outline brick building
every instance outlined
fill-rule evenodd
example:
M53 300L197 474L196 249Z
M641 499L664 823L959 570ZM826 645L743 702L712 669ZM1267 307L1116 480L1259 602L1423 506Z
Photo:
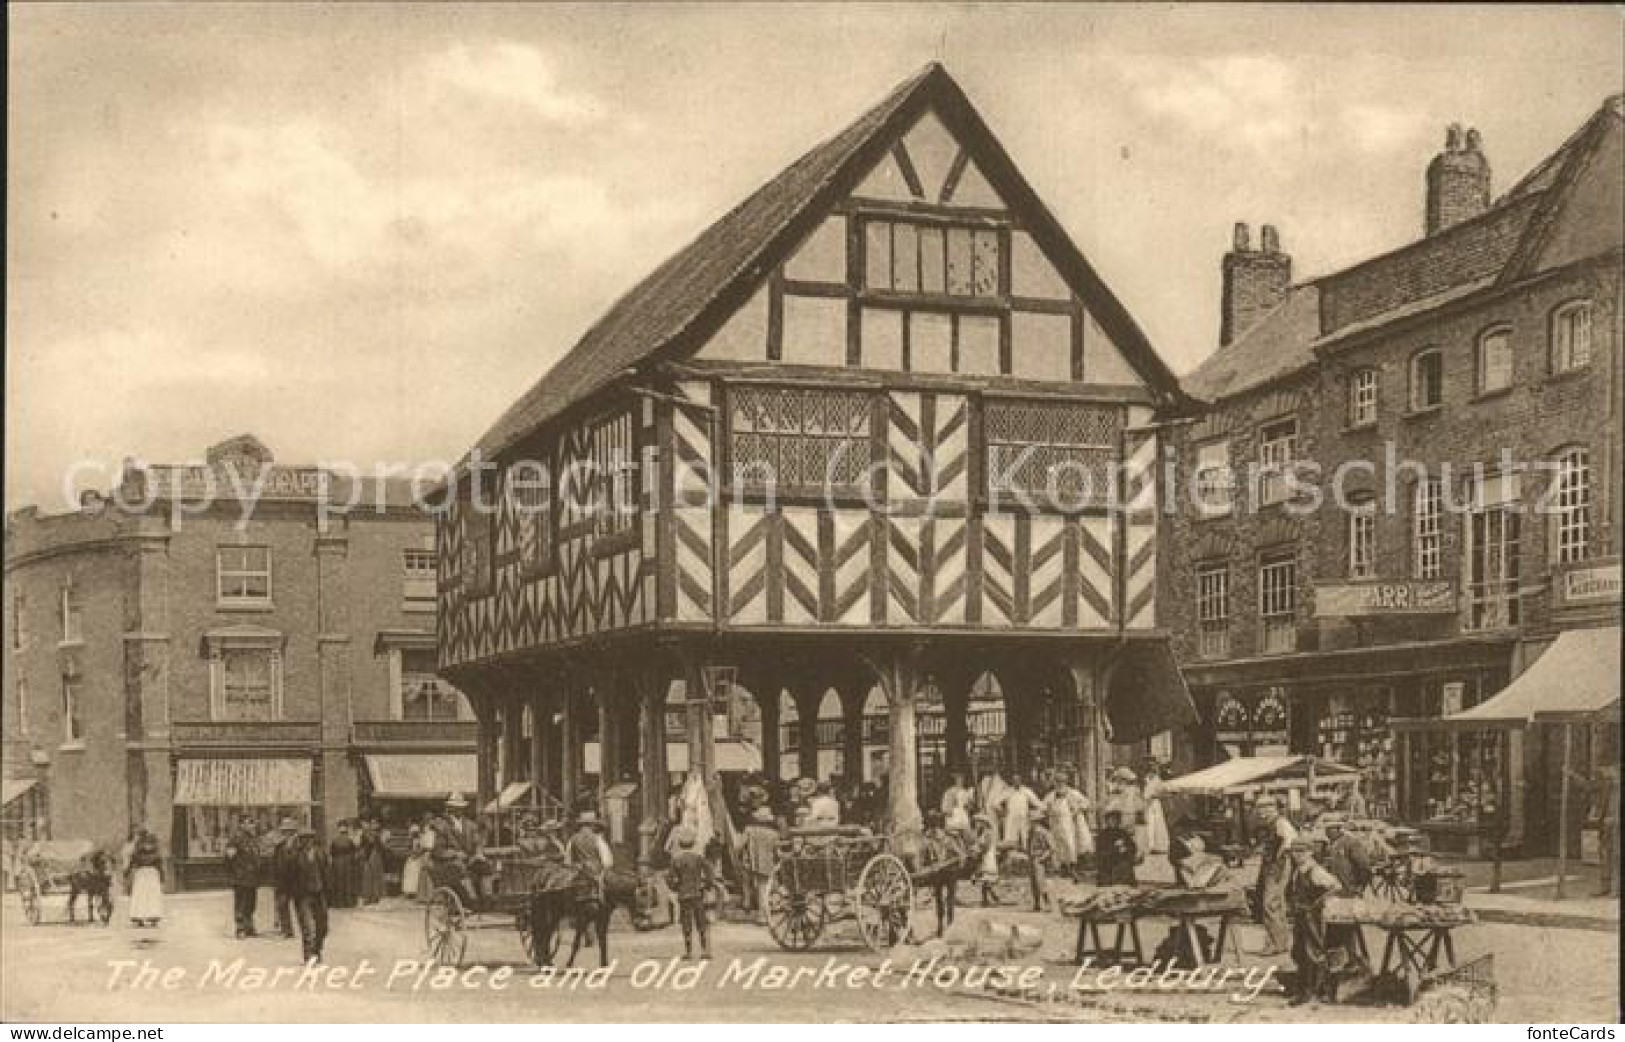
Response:
M9 831L118 844L133 825L146 825L167 845L180 886L210 885L219 879L221 842L228 819L247 811L266 821L288 813L323 828L360 813L402 819L453 787L474 788L474 728L461 695L434 675L433 521L412 504L405 481L349 481L315 468L279 466L260 442L245 436L214 446L203 465L128 467L111 495L86 494L78 511L47 516L30 507L8 517L5 532L5 698L7 794L16 805Z
M1276 752L1313 753L1361 767L1373 809L1430 826L1442 842L1469 842L1491 817L1507 825L1509 842L1537 852L1555 845L1559 768L1554 733L1492 701L1546 654L1546 670L1595 671L1595 662L1569 662L1590 637L1558 640L1566 630L1618 625L1621 327L1621 107L1617 97L1601 107L1563 146L1493 201L1490 166L1477 133L1453 127L1425 176L1425 235L1415 242L1333 274L1295 283L1278 233L1267 226L1256 249L1244 224L1224 262L1220 344L1185 381L1187 392L1211 405L1174 437L1185 485L1166 542L1162 601L1203 720L1187 736L1197 761ZM1584 730L1575 757L1593 765L1618 757L1617 673L1613 724ZM1581 798L1571 804L1576 825L1590 810Z

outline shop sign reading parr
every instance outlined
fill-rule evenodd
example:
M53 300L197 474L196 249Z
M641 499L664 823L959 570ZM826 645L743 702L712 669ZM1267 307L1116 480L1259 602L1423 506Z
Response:
M1315 617L1348 617L1382 615L1450 613L1457 610L1457 601L1453 584L1447 581L1399 581L1393 582L1341 583L1315 584Z

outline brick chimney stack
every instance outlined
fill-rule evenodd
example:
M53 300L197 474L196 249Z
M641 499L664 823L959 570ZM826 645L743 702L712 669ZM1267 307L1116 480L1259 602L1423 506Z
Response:
M1425 232L1429 237L1483 212L1490 206L1491 170L1483 153L1480 135L1476 129L1463 130L1460 124L1452 124L1447 128L1445 149L1430 162L1426 174L1426 201Z
M1285 299L1291 284L1291 257L1281 251L1276 229L1268 224L1260 229L1260 249L1252 249L1248 224L1238 222L1234 227L1233 248L1222 259L1222 281L1220 347L1227 345L1264 315L1281 304Z

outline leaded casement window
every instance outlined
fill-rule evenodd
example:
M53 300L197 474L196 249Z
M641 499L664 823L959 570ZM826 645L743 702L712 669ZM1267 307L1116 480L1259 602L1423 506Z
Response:
M1115 493L1113 486L1120 416L1117 410L1071 403L1024 401L988 401L983 411L988 497L996 504L1031 504L1050 508L1077 509L1109 502Z
M556 519L550 474L542 463L532 460L521 460L509 468L506 487L510 509L514 514L517 530L520 559L530 569L547 569L553 564L556 544Z
M1510 328L1501 327L1487 331L1480 335L1477 347L1477 390L1480 395L1490 394L1510 388L1513 381L1513 355Z
M1259 611L1261 635L1261 651L1266 654L1286 653L1295 650L1296 636L1297 564L1295 555L1289 553L1272 555L1261 559L1259 570Z
M1474 630L1499 629L1518 625L1520 618L1520 549L1521 509L1520 486L1517 474L1489 476L1477 483L1468 526L1468 628Z
M1590 301L1581 300L1564 304L1554 311L1551 320L1551 369L1553 373L1563 373L1582 368L1589 364L1592 348L1592 307Z
M1199 635L1198 653L1203 659L1214 659L1228 656L1230 648L1230 569L1227 563L1199 564L1197 571L1197 611Z
M1298 429L1296 419L1286 419L1266 424L1259 431L1258 459L1259 467L1257 485L1260 506L1283 502L1289 494L1288 474L1297 454Z
M731 451L734 482L752 491L861 496L866 492L871 455L873 397L862 392L790 388L740 387L730 390Z
M950 226L883 219L865 219L864 226L865 290L893 293L973 298L997 298L1001 292L1000 259L1000 235L996 229Z
M1234 485L1234 473L1230 463L1230 445L1227 439L1199 445L1196 450L1194 481L1197 511L1204 516L1223 516L1232 511Z
M1414 578L1434 581L1442 576L1443 506L1443 481L1436 477L1426 477L1417 482L1412 493L1412 566Z
M224 605L237 606L270 604L272 597L272 561L270 548L265 546L222 546L217 549L217 600Z
M612 535L630 528L636 520L638 510L637 457L631 411L623 411L601 418L591 427L591 508L595 533L600 536Z
M1443 353L1436 348L1422 351L1413 356L1410 365L1409 407L1412 412L1423 411L1443 405Z
M1374 578L1376 574L1376 503L1373 497L1368 496L1349 504L1347 515L1348 547L1348 578L1357 580Z
M1362 368L1352 373L1349 379L1349 425L1354 428L1376 423L1379 395L1379 371L1374 368Z
M492 503L469 496L459 504L462 539L460 566L462 587L465 594L475 596L483 595L494 588L494 527L496 519Z
M1589 555L1591 528L1591 476L1588 450L1582 446L1563 450L1557 457L1553 479L1555 486L1549 498L1555 532L1556 559L1560 564L1585 560Z

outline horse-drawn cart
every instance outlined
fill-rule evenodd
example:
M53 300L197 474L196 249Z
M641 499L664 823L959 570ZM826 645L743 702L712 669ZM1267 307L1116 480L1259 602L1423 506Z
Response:
M894 850L890 837L872 835L857 827L797 829L779 844L778 863L768 883L765 903L769 932L787 950L804 950L816 943L829 923L854 920L864 943L872 950L885 950L908 940L917 876Z
M65 892L64 909L68 923L76 922L75 910L79 896L83 893L87 902L87 922L98 921L103 925L109 924L113 911L111 856L86 840L37 841L23 853L15 875L15 885L26 918L31 925L39 925L44 921L46 896Z
M488 862L493 865L489 893L480 896L439 879L424 910L425 943L429 957L441 964L456 965L462 962L470 932L511 928L517 932L523 951L538 965L550 964L559 947L559 932L548 930L545 948L531 920L532 897L535 893L571 885L575 877L556 856L510 854L494 851L499 855Z

